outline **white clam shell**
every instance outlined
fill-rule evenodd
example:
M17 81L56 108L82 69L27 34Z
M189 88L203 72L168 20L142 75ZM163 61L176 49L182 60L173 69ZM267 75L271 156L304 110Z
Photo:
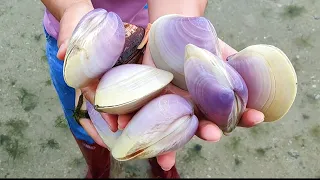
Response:
M104 75L101 79L99 84L96 90L95 101L95 110L102 111L111 114L125 114L133 112L140 108L156 96L172 81L173 77L172 73L150 66L138 64L125 64L113 68L106 73Z
M288 112L294 101L297 93L297 77L293 66L288 57L278 48L271 45L259 44L250 46L249 46L236 54L228 58L228 62L244 79L248 88L248 92L249 94L247 107L258 110L264 113L266 122L278 120L284 116Z

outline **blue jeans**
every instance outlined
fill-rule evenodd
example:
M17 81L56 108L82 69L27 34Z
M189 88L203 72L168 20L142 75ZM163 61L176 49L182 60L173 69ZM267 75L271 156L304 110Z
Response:
M63 75L63 61L59 60L56 56L58 51L57 40L48 34L44 27L44 31L46 38L46 55L49 67L50 75L53 85L56 91L60 101L64 114L70 129L74 136L78 139L86 141L89 145L94 143L94 141L81 126L77 123L73 117L73 111L75 108L75 89L67 85L64 80Z

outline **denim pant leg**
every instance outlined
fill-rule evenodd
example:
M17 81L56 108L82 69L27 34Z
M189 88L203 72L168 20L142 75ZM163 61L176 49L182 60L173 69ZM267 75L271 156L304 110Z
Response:
M58 51L57 40L48 34L44 28L44 30L46 37L46 55L48 62L51 79L60 101L65 117L67 120L69 127L71 131L77 139L83 140L92 145L94 141L86 132L75 120L73 117L73 111L75 108L75 89L67 85L64 80L63 75L63 61L59 60L56 56Z

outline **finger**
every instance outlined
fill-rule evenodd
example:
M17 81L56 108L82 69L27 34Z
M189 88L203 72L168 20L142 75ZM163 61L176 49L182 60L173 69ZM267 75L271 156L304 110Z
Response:
M127 125L132 118L134 114L135 113L129 113L131 114L119 115L118 118L118 128L119 130L123 130Z
M96 130L90 119L85 118L81 118L79 121L81 125L91 138L98 144L103 147L107 148L106 144L103 141Z
M141 42L137 48L137 49L141 49L147 44L149 36L149 32L151 28L152 24L150 23L148 23L147 27L145 29L145 33L143 38Z
M71 37L74 30L78 24L78 23L82 18L85 15L89 12L94 9L92 5L92 4L84 2L79 1L74 3L68 8L64 11L63 15L59 22L60 26L59 27L59 35L57 41L57 45L59 49L59 51L57 55L58 59L63 60L65 56L69 40Z
M170 152L157 156L157 161L158 163L164 171L168 171L175 165L176 153L175 151L171 152Z
M100 80L94 80L91 84L83 88L81 88L81 91L86 99L92 104L94 104L94 100L96 91L99 81Z
M108 124L110 129L112 132L116 132L118 130L118 126L117 122L118 118L118 115L114 115L106 113L100 112L100 113L102 117L107 123Z
M97 80L93 82L93 83L86 87L82 88L81 89L82 92L85 98L92 104L94 104L94 101L96 89L98 85L99 81L100 80ZM102 117L108 124L110 128L110 130L114 132L118 130L117 119L118 119L117 115L111 115L106 113L100 112L100 113Z
M196 136L197 136L202 139L206 141L214 142L218 142L223 134L219 127L215 124L207 120L200 120L199 123L198 130L197 128Z
M219 40L219 44L221 49L222 55L223 60L226 60L228 56L230 56L238 52L233 48L220 39Z
M264 121L264 114L261 112L254 109L247 109L243 114L241 119L238 125L238 126L243 127L252 127Z
M58 47L60 48L61 44L71 37L74 30L78 23L84 15L85 15L90 11L94 9L92 5L93 4L84 3L78 2L80 3L74 3L71 7L66 9L59 23L60 25L58 40Z
M168 84L160 94L160 95L169 94L176 94L181 96L187 99L188 100L192 101L191 96L188 92L189 91L186 91L170 83L171 84Z
M83 16L86 14L84 12L82 15L74 13L72 15L72 12L66 11L66 12L62 18L60 22L60 27L59 34L57 42L58 48L65 42L66 42L67 39L71 38L73 32L78 23L82 17Z
M142 64L154 67L156 67L152 58L149 47L149 43L147 43L145 51L143 57Z
M70 41L66 40L67 41L63 42L59 49L57 54L57 58L60 60L64 60L66 53L68 45L68 42Z
M88 134L95 142L101 146L106 148L107 147L104 143L102 139L100 137L95 128L90 119L86 118L80 118L79 121L80 124ZM75 89L75 104L78 104L81 93L81 90L79 89ZM83 97L83 102L80 108L80 110L87 110L86 105L86 99L87 98Z

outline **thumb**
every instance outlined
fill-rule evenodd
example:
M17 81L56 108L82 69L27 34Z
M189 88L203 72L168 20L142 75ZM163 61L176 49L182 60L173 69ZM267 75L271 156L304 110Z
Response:
M95 80L93 83L83 88L81 88L81 91L85 98L92 104L94 104L94 100L97 86L98 86L99 80ZM102 117L107 123L109 126L111 131L116 132L118 129L118 123L117 125L118 116L116 115L109 114L101 112L100 113Z
M73 33L73 32L80 21L87 13L94 9L92 5L92 4L85 3L80 1L80 2L75 3L64 11L64 13L59 23L60 27L59 30L59 34L57 42L59 50L57 54L57 58L61 60L63 60L65 56L68 45L68 43Z
M236 51L238 50L236 50L220 39L219 38L219 43L221 50L223 60L227 60L227 56L228 57L238 52Z
M59 48L58 52L57 53L57 58L61 60L64 60L66 53L69 41L69 39L68 39L64 41Z

